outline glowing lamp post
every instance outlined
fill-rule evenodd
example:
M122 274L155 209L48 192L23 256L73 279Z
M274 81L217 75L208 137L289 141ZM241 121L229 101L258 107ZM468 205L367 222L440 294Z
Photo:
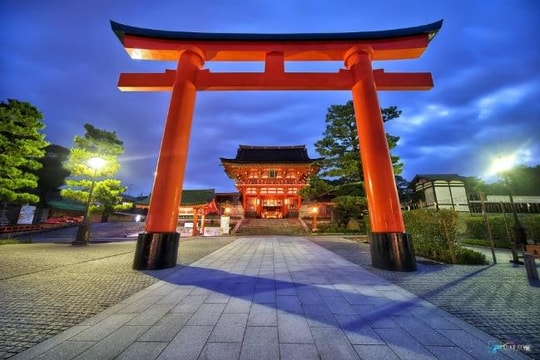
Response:
M514 204L512 192L510 187L507 172L512 169L515 163L515 156L513 155L503 157L499 157L493 164L492 171L501 175L503 179L505 186L509 196L514 222L514 243L512 247L512 252L513 260L511 260L515 265L520 263L517 252L521 248L521 244L526 244L526 233L518 218L515 204Z
M75 241L72 242L72 245L87 245L89 240L90 234L90 206L95 185L97 171L102 168L106 165L106 160L98 157L94 157L88 160L87 164L90 168L94 170L93 173L91 185L89 191L87 202L85 206L85 211L83 220L78 229Z
M318 230L317 227L317 217L319 210L317 204L314 204L311 209L312 217L312 232L316 232Z

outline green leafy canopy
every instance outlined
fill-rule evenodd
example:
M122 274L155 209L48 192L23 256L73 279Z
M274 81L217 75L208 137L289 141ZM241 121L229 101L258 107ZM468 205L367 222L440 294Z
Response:
M21 204L39 202L39 197L29 191L38 186L38 177L33 173L43 166L39 161L45 154L44 148L49 144L45 139L45 135L40 132L45 126L42 121L43 115L38 109L29 103L10 99L6 102L0 103L0 202L9 202Z
M126 189L119 180L111 178L121 169L118 157L124 153L123 142L118 138L116 133L96 128L90 124L84 124L86 132L84 136L76 136L74 140L75 145L70 150L69 158L65 166L71 172L71 176L66 182L67 188L61 191L63 197L83 203L87 203L90 195L90 190L93 182L94 186L90 207L90 212L99 212L106 216L116 211L125 209L121 195ZM103 166L99 168L92 168L89 160L96 157L103 159Z

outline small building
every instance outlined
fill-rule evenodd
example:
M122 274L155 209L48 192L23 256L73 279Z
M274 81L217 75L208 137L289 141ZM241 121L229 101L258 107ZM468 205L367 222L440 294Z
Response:
M226 174L233 180L240 194L245 217L272 218L297 217L302 204L302 200L299 191L307 185L308 178L319 171L318 161L323 158L309 158L305 145L287 146L256 146L240 145L235 158L220 158Z
M409 186L413 191L417 202L416 207L425 207L435 209L449 209L467 212L469 211L469 203L465 187L465 183L466 177L455 174L419 174L414 177Z

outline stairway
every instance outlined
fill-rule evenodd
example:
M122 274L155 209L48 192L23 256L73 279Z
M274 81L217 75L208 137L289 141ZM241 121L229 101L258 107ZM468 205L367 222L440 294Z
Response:
M277 219L261 219L245 218L236 232L237 235L304 235L307 233L307 229L303 225L300 220L295 218Z

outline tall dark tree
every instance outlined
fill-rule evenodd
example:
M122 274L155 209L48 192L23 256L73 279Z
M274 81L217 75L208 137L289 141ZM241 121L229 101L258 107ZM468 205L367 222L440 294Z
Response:
M501 173L496 181L491 183L487 183L482 179L475 177L470 177L465 180L465 185L471 199L478 200L480 191L486 195L507 195L509 190L515 195L528 196L540 196L540 165L530 167L523 165L518 165L513 168ZM507 181L506 184L505 177Z
M344 105L333 105L329 108L325 118L326 128L323 134L323 138L315 143L315 148L318 153L326 159L322 163L319 176L323 178L327 177L335 179L338 183L345 184L357 183L360 189L364 179L360 156L359 140L353 104L352 99ZM384 122L400 117L401 111L394 106L381 109L382 117ZM396 156L392 156L392 161L395 176L401 174L403 165ZM399 137L386 134L389 149L393 149L397 144Z
M101 213L104 220L115 211L127 208L123 205L121 195L126 189L119 180L111 178L118 172L120 165L117 158L124 152L123 143L117 136L116 132L99 129L90 124L84 124L86 132L84 136L76 136L74 140L75 144L70 150L69 158L65 167L70 171L71 175L66 181L67 187L60 192L63 197L86 204L89 200L92 184L94 184L90 207L90 212ZM100 167L92 167L91 160L97 158L103 160Z
M0 203L15 203L19 204L34 203L39 202L39 197L28 191L38 186L38 177L33 173L43 165L39 161L45 154L44 148L49 144L45 139L45 135L41 133L45 126L42 121L43 115L37 108L27 102L10 99L6 102L0 102Z
M60 194L60 189L65 183L66 178L71 174L64 166L64 164L67 160L70 152L69 149L59 145L51 144L45 148L45 155L40 160L42 167L34 172L38 177L38 185L34 192L40 197L40 204L44 205L49 197Z

